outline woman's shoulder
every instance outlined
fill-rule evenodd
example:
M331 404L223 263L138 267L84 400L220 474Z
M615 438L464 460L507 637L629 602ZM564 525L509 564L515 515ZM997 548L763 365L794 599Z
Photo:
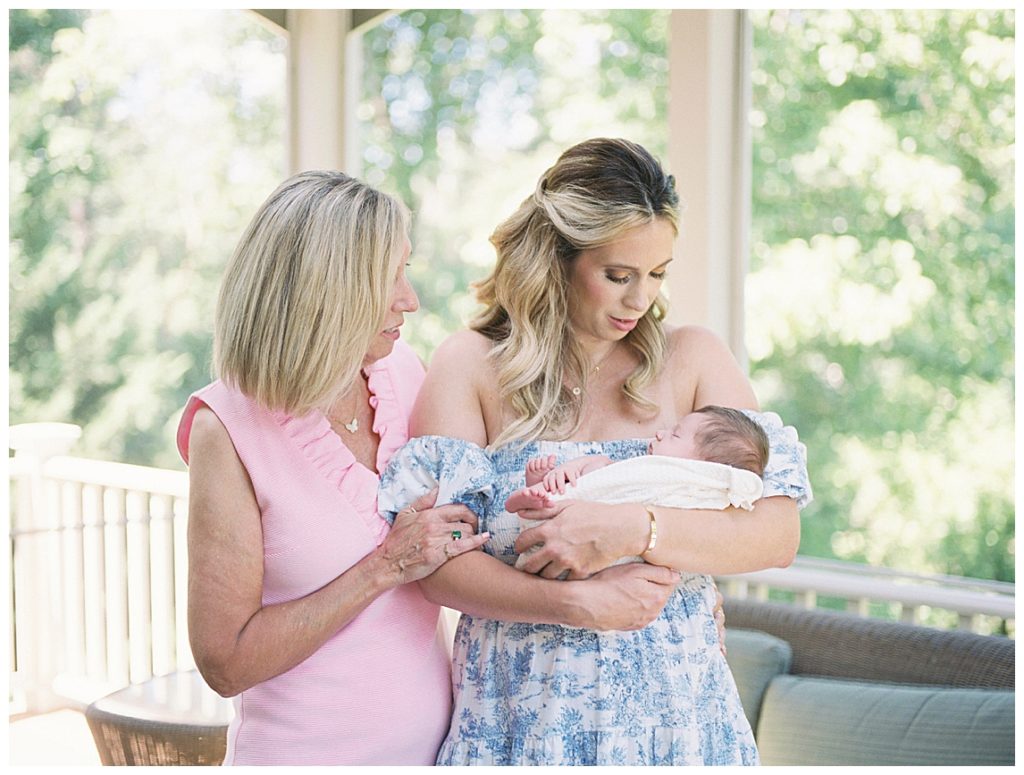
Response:
M678 411L681 415L690 412L694 407L711 403L742 407L756 407L756 400L745 376L729 346L720 336L708 328L697 325L670 326L665 325L667 352L665 372L672 384Z
M432 366L439 357L449 361L472 356L475 360L481 359L488 354L493 346L493 341L480 333L471 329L462 329L448 336L438 347L435 351L431 361Z
M695 324L681 325L672 325L667 323L663 325L670 355L701 352L709 348L725 348L726 346L723 340L709 328Z
M441 380L446 383L471 384L480 392L489 393L496 381L496 377L492 363L488 357L494 345L493 341L477 331L464 329L449 335L437 348L431 357L428 373L432 380Z
M487 356L491 348L491 341L476 331L462 330L450 336L438 346L432 356L423 388L420 392L411 425L413 435L444 435L465 439L484 446L487 439L485 418L494 414L494 398L496 381Z

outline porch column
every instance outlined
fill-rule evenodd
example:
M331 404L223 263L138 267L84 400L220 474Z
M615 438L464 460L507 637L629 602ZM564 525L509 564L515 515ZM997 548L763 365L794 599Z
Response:
M355 141L355 101L358 91L358 59L349 47L349 33L353 27L353 18L351 9L317 10L289 9L284 11L288 40L288 173L311 169L337 169L359 176L358 152Z
M669 321L676 324L691 323L709 327L726 341L745 369L743 295L749 248L750 195L750 135L749 128L751 35L748 18L743 10L673 10L670 15L669 56L669 170L675 175L682 206L681 228L667 290L670 300Z

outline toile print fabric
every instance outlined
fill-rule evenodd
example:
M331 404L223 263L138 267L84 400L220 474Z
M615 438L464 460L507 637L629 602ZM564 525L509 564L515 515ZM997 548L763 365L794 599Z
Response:
M544 624L511 623L462 615L455 636L453 662L454 711L450 730L437 756L439 765L757 765L757 750L731 674L719 647L713 613L715 591L710 575L685 574L659 618L641 630L606 632ZM582 455L603 454L616 461L645 455L649 439L596 442L534 442L486 451L468 442L437 435L413 439L396 453L383 476L377 506L385 519L437 484L442 488L436 503L463 502L480 515L479 529L493 535L484 550L512 566L518 557L512 545L519 533L518 517L503 510L505 499L524 484L525 463L533 456L555 454L559 464ZM784 428L777 415L749 412L769 433L772 454L765 475L765 496L785 494L804 506L812 497L806 471L806 453L792 428Z

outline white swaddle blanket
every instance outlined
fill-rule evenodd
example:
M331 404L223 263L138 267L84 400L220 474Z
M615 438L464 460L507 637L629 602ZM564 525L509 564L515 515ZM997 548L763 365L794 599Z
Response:
M656 455L646 455L617 462L582 475L575 485L567 485L565 494L552 493L551 498L556 501L567 499L608 503L639 503L669 507L699 509L722 509L732 506L752 511L754 501L762 496L763 480L753 472L718 463ZM543 520L528 520L520 518L520 530L541 524ZM639 556L620 559L616 564L644 561ZM536 549L532 549L517 558L516 566L520 567L525 557Z

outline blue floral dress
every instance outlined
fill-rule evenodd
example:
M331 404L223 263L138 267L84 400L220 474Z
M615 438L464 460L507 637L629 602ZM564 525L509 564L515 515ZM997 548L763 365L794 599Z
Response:
M717 630L713 619L714 587L710 575L685 574L658 619L640 630L603 632L555 625L506 622L462 615L455 636L453 662L454 711L450 730L438 754L438 765L737 765L758 763L758 753L729 668L719 650ZM383 516L393 518L398 510L437 484L440 488L437 503L463 502L480 516L480 529L493 535L484 550L512 566L517 558L513 544L519 532L518 517L502 509L507 496L524 485L526 461L535 456L555 454L559 464L582 455L603 454L616 461L645 454L650 439L595 442L540 442L506 446L489 453L474 444L446 437L430 436L410 440L393 458L383 476L377 504ZM805 451L792 428L783 427L777 415L747 412L768 431L772 453L765 475L765 494L795 497L801 507L811 499Z

